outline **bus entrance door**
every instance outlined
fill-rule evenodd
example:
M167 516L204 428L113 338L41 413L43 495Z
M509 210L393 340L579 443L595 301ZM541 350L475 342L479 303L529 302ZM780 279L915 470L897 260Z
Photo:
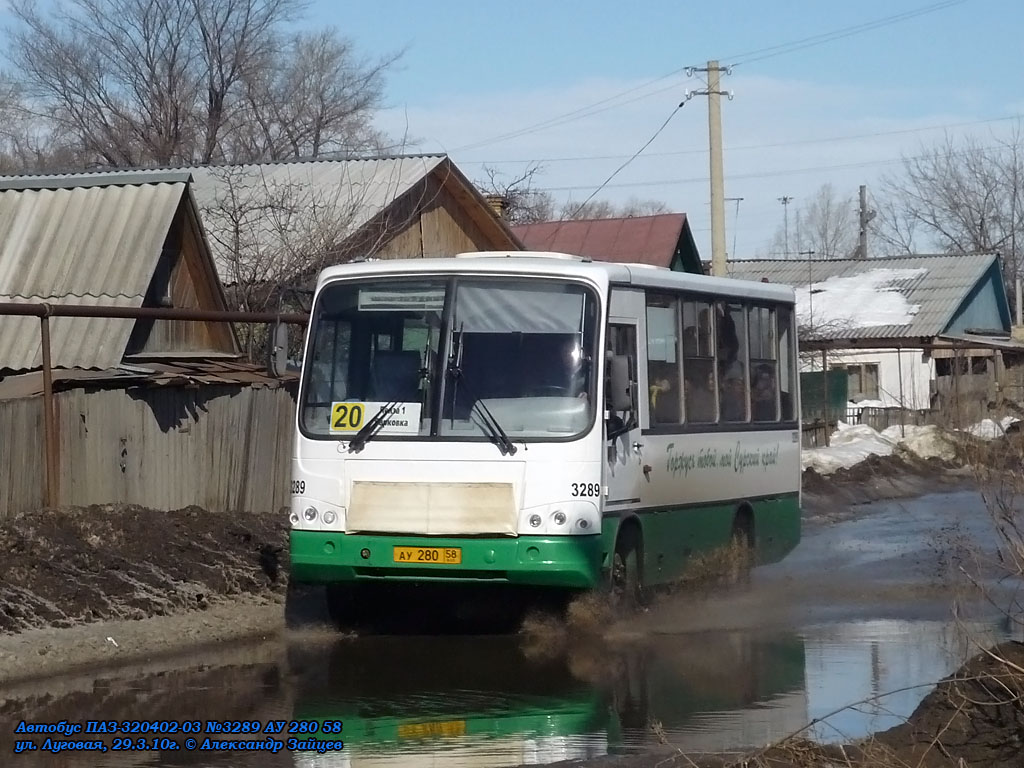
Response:
M608 327L606 399L606 415L604 482L605 508L611 512L639 504L640 500L643 461L639 418L637 348L638 329L636 320L612 318Z

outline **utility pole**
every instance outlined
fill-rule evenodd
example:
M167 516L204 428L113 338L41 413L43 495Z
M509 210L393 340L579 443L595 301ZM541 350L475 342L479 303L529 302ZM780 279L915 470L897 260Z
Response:
M686 93L686 100L696 95L705 95L709 97L710 192L711 202L712 256L712 276L727 276L727 262L725 244L724 180L720 102L720 97L725 94L729 99L733 98L732 92L720 91L720 75L722 71L731 74L731 67L721 68L717 60L710 60L705 68L687 67L685 71L688 78L694 72L704 72L708 74L708 88Z
M788 205L794 198L790 196L784 196L777 199L782 203L784 210L784 258L788 258L789 241L788 232Z
M867 259L867 239L868 225L874 218L876 214L875 211L869 211L867 207L867 189L866 185L860 185L859 190L859 242L857 254L858 259Z
M723 200L729 202L735 202L735 210L733 227L734 229L733 246L730 253L734 259L736 255L736 241L738 226L738 218L740 202L744 201L744 197L728 197Z

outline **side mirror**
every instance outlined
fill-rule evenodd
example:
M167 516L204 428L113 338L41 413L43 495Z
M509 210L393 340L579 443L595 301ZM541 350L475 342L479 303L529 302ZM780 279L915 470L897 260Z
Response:
M273 327L269 353L268 369L272 376L279 378L285 374L287 370L288 340L288 326L282 323L277 323Z
M607 385L606 400L608 409L614 411L627 411L633 408L631 365L629 357L625 355L609 355L607 362Z

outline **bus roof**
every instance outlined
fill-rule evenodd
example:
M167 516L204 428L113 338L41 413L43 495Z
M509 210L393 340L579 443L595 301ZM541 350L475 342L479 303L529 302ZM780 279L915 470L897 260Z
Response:
M507 274L511 272L542 276L559 276L588 278L600 284L689 291L717 295L760 299L795 304L795 292L791 286L677 272L665 268L625 263L599 262L568 254L548 252L512 251L459 253L455 258L426 258L369 260L328 267L319 274L318 288L328 281L339 278L376 275L455 274Z

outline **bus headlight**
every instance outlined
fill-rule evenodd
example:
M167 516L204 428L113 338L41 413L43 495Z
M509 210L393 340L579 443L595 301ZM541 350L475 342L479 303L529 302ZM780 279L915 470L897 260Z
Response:
M560 526L565 524L567 518L566 517L565 513L561 511L554 512L553 519L555 524Z
M577 520L577 525L580 529L584 530L588 529L590 524L588 520L584 518Z
M536 528L540 526L542 522L541 516L537 514L534 514L529 517L529 522L532 527Z
M317 509L313 507L309 507L304 510L304 516L307 521L311 522L315 520L317 516Z
M292 525L298 525L301 519L298 513L293 511L290 515L289 518Z
M332 525L336 521L337 517L334 511L330 510L326 510L323 515L323 522L328 525Z

